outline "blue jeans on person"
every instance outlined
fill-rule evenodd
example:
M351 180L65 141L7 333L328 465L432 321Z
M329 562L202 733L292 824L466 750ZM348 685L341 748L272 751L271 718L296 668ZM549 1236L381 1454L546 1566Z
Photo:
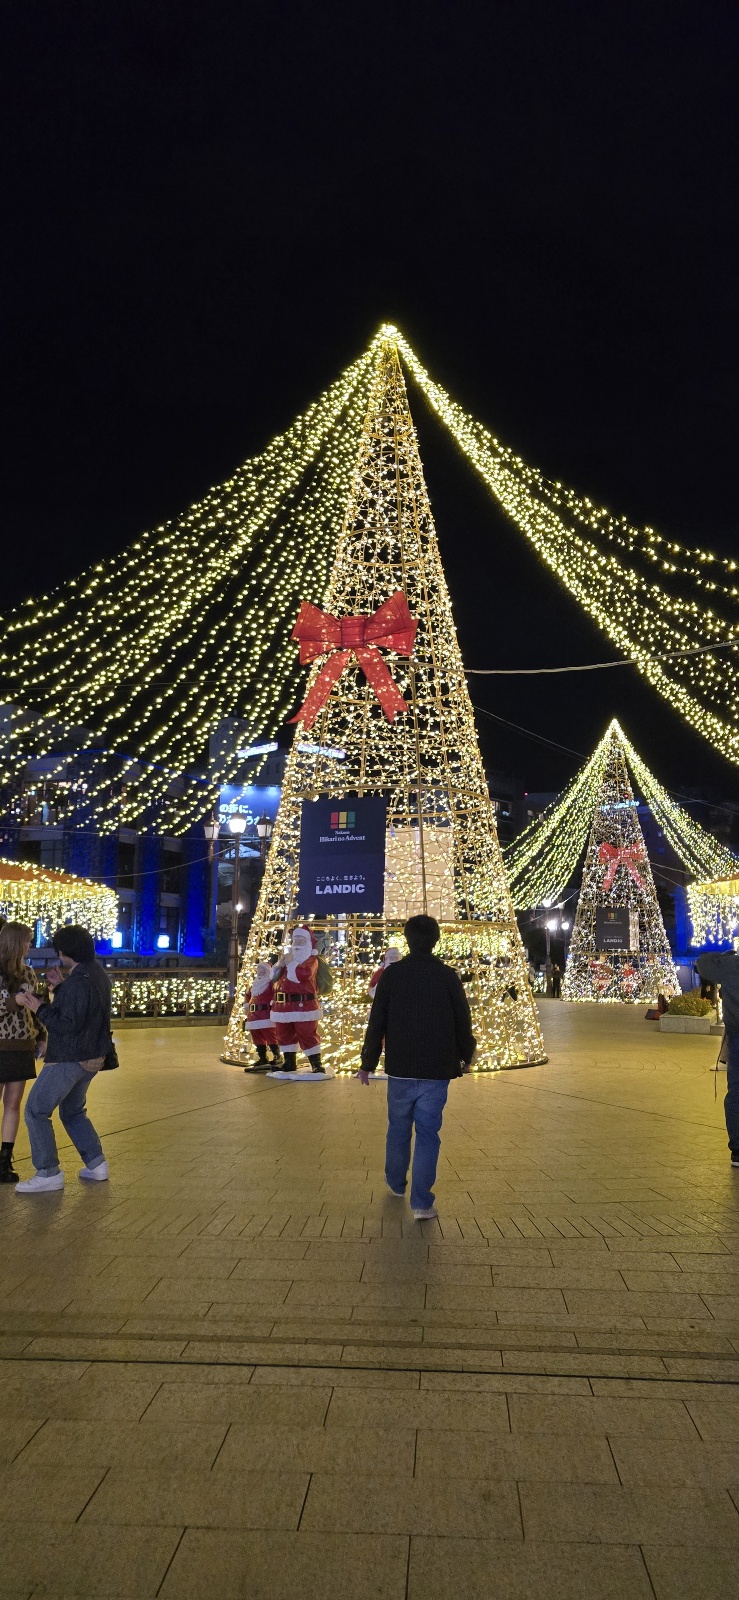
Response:
M88 1072L79 1062L51 1063L43 1067L28 1096L25 1109L25 1120L29 1136L33 1164L42 1176L53 1176L60 1170L55 1136L50 1115L58 1107L62 1125L87 1167L99 1166L104 1159L101 1142L86 1112L86 1096L88 1085L96 1074Z
M725 1116L729 1146L733 1152L739 1152L739 1032L730 1034L727 1030L727 1091L724 1102Z
M410 1204L413 1210L428 1210L434 1205L433 1185L435 1181L440 1143L439 1133L450 1080L396 1077L389 1074L387 1084L388 1108L388 1126L386 1148L386 1180L391 1189L398 1191L405 1189L410 1161L412 1132L415 1127L415 1143L412 1168Z

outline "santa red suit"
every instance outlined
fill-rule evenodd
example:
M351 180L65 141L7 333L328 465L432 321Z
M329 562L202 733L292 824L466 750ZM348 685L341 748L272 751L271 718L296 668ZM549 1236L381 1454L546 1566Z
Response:
M257 1068L265 1068L268 1064L267 1049L271 1050L273 1064L278 1064L281 1060L276 1029L271 1019L271 1008L273 995L272 969L269 962L260 962L257 967L256 977L245 995L245 1027L250 1033L257 1052Z
M401 952L395 947L389 947L385 954L381 965L372 975L369 986L369 995L373 999L381 976L384 970L390 965L401 959Z
M295 1070L295 1059L298 1048L307 1056L313 1071L323 1073L317 1025L321 1015L321 1009L317 986L318 963L315 942L311 929L306 926L299 926L293 932L290 947L272 969L273 995L271 1009L271 1021L276 1027L277 1040L286 1058L283 1071Z

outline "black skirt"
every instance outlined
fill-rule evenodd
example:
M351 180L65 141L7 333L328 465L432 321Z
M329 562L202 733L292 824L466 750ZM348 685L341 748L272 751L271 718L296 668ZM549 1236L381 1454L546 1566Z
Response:
M35 1050L26 1048L15 1050L0 1050L0 1083L6 1083L36 1079L36 1065Z

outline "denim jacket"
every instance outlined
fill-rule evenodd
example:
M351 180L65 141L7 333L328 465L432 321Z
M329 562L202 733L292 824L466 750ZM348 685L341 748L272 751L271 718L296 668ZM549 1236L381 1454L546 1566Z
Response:
M53 1000L40 1006L35 1014L48 1030L47 1061L52 1062L76 1062L105 1057L111 1047L112 1041L110 1028L111 988L107 972L97 960L77 964L54 992Z

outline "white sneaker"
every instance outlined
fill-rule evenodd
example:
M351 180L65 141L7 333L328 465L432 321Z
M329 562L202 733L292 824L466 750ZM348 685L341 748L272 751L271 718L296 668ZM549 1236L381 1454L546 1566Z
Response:
M412 1213L414 1220L432 1220L438 1217L438 1213L435 1207L427 1209L414 1209Z
M104 1161L94 1168L83 1166L78 1175L81 1180L92 1182L102 1182L109 1179L109 1167L107 1161Z
M396 1197L403 1198L405 1197L405 1190L397 1191L392 1188L390 1184L386 1182L386 1186L390 1193Z
M65 1181L63 1172L49 1176L38 1174L31 1178L15 1185L15 1194L23 1194L56 1191L63 1190Z

